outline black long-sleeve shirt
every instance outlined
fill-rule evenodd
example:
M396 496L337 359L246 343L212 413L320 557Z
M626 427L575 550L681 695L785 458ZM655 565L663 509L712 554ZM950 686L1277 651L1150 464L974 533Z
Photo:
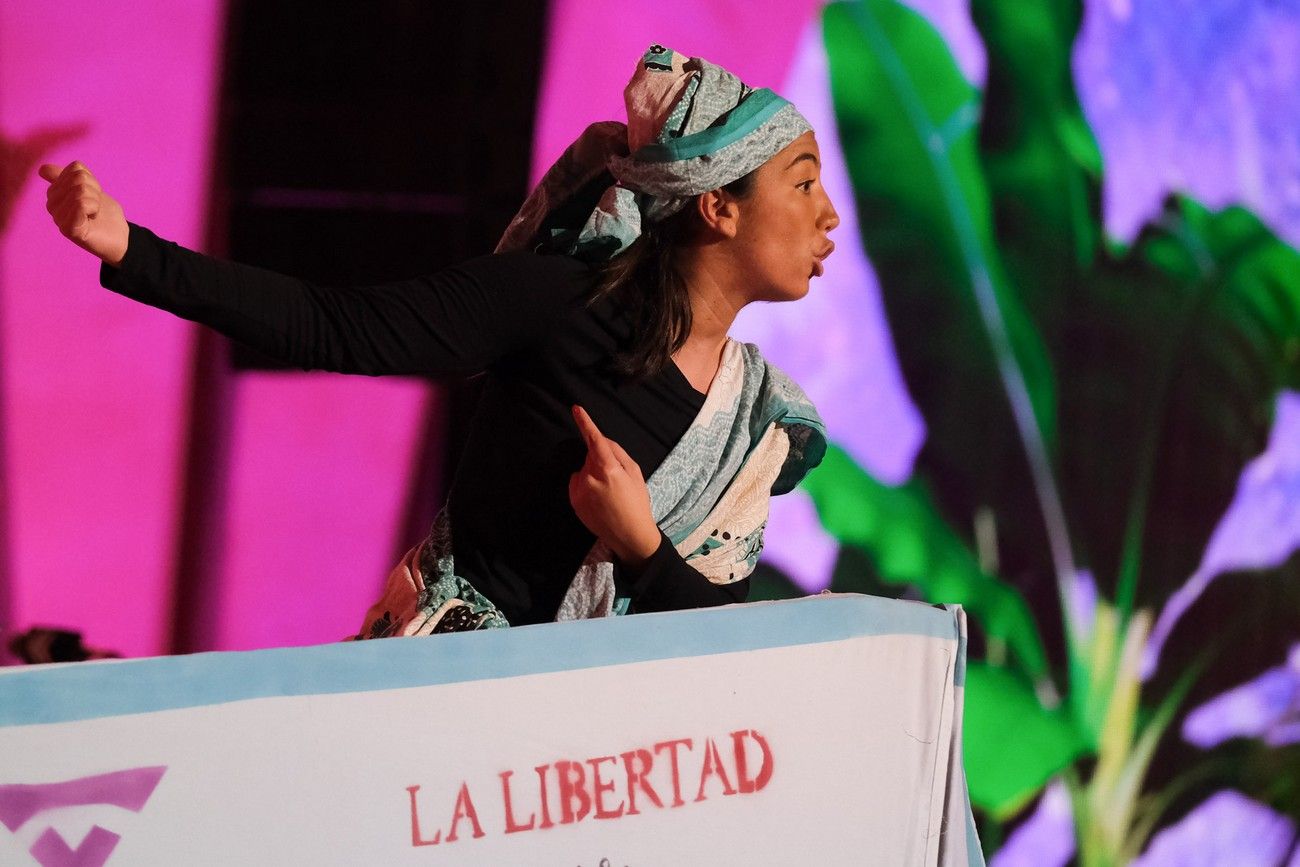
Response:
M328 288L254 267L214 259L163 240L142 227L131 225L127 254L118 268L103 267L100 280L105 288L204 324L289 365L354 374L467 375L486 371L485 387L448 497L456 571L489 597L515 626L552 620L575 571L596 539L577 518L568 500L568 477L582 465L586 450L569 413L573 404L583 405L604 434L623 446L648 479L693 422L705 399L673 364L644 381L631 381L613 369L612 358L629 343L634 324L611 301L586 304L595 276L590 266L566 256L513 253L483 256L424 277L372 287ZM615 569L620 593L632 596L632 611L670 610L745 601L749 581L716 586L687 564L661 533L661 546L644 566Z

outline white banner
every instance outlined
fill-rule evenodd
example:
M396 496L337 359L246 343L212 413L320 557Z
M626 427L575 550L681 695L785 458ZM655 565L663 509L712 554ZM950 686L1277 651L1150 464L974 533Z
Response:
M508 864L633 867L692 864L981 864L960 761L961 682L964 674L964 616L961 610L863 596L823 596L802 600L441 636L302 648L0 670L0 863L53 866L115 864Z

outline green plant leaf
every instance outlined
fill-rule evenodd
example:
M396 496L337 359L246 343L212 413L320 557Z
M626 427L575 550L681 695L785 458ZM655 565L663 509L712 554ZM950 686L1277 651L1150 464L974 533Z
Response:
M1151 717L1140 730L1118 778L1114 800L1129 805L1127 829L1121 853L1124 857L1123 863L1137 857L1147 840L1163 809L1172 798L1166 799L1158 796L1144 804L1139 801L1149 766L1162 737L1191 688L1214 654L1215 648L1207 648L1182 675L1176 685L1160 703Z
M913 583L928 601L962 604L987 636L1004 641L1019 666L1035 680L1047 675L1047 662L1038 631L1024 599L1016 589L982 571L971 552L938 515L921 485L914 480L899 487L886 486L861 469L843 449L831 444L821 466L804 480L802 487L810 494L824 528L842 544L856 546L871 559L881 580L894 584Z
M1101 193L1102 159L1098 145L1084 117L1074 85L1071 65L1072 49L1082 16L1081 0L971 0L971 16L987 50L987 71L979 133L980 156L992 197L997 240L1009 276L1050 345L1080 283L1080 276L1090 270L1102 244Z
M902 372L930 430L917 465L951 523L966 533L980 509L992 509L1000 542L1009 539L1008 550L1025 555L1026 562L1005 562L1009 571L1061 575L1070 556L1049 467L1057 434L1054 375L1041 338L1007 278L994 240L991 204L974 138L980 95L961 73L939 34L917 13L893 0L865 0L827 5L823 21L836 123L853 186L864 246L878 276Z
M963 719L963 752L969 790L973 804L1001 819L1008 818L1023 807L1049 779L1089 750L1063 711L1043 709L1028 682L1007 670L972 661L967 667Z
M1085 551L1102 587L1111 587L1122 613L1159 604L1195 570L1213 530L1231 502L1243 466L1266 446L1278 389L1300 385L1300 253L1284 244L1251 213L1236 207L1213 213L1186 197L1169 196L1158 219L1144 229L1122 260L1102 260L1072 311L1062 339L1075 359L1062 373L1062 418L1071 435L1063 441L1061 459L1062 488L1078 543Z

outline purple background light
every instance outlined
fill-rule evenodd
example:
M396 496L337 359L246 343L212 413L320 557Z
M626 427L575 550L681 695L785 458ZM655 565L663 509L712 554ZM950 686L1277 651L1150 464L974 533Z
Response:
M1291 820L1234 791L1224 790L1213 795L1178 822L1155 834L1143 855L1133 862L1133 867L1274 867L1285 859L1295 838L1295 826Z
M1250 462L1242 472L1234 499L1213 533L1202 560L1195 573L1169 599L1156 622L1144 653L1143 674L1147 678L1156 670L1161 649L1181 616L1195 601L1214 578L1227 571L1270 568L1282 564L1300 545L1300 394L1283 392L1278 399L1274 427L1265 451Z
M1058 780L1049 784L1044 791L1034 812L1012 832L989 861L989 867L1065 867L1076 851L1073 816L1069 793L1065 786Z
M821 180L841 219L833 235L837 251L827 260L825 274L813 282L808 296L796 303L752 305L742 311L732 333L736 339L759 344L767 357L791 375L806 390L826 422L829 436L879 479L894 485L906 481L925 436L924 422L908 394L899 370L876 278L862 246L853 192L837 133L830 97L828 62L817 21L805 27L784 85L775 89L797 105L816 131L822 160ZM765 537L764 559L792 577L804 589L813 593L828 586L839 545L821 529L809 497L799 490L773 500L770 524L774 530Z
M1185 190L1215 209L1234 202L1248 206L1292 245L1300 244L1300 102L1300 8L1296 4L1237 0L1155 3L1132 0L1089 1L1073 61L1082 102L1105 157L1105 211L1107 228L1118 238L1132 238L1145 220L1153 217L1166 190Z
M1241 686L1224 693L1192 710L1184 720L1182 731L1184 739L1206 750L1233 737L1260 738L1273 747L1300 742L1300 643L1291 648L1286 664L1268 670Z

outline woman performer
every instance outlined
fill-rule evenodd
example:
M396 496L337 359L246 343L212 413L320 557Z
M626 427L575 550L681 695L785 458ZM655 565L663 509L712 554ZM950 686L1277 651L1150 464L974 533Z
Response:
M727 337L735 316L749 302L801 299L834 246L827 236L839 219L819 181L820 157L811 127L792 105L767 89L752 89L715 64L652 45L625 91L628 122L591 125L548 172L509 226L496 252L427 277L367 288L333 289L188 251L126 221L120 208L80 162L40 168L49 185L47 207L63 235L100 258L103 287L207 325L292 366L364 374L488 374L449 498L428 536L399 562L357 637L424 634L741 602L762 545L770 495L789 491L825 453L824 427L805 394L752 346Z

